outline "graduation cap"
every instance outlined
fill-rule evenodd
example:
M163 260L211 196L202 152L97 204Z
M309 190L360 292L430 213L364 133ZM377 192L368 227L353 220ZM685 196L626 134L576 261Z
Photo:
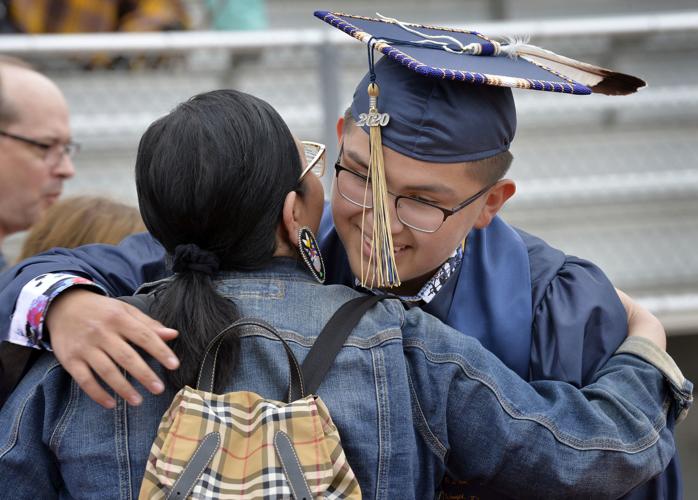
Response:
M369 173L373 193L373 246L368 268L373 270L371 284L381 288L400 285L394 258L382 150L383 145L414 159L438 163L458 163L483 159L508 150L516 129L516 113L511 88L517 88L580 95L595 93L622 95L633 93L646 84L641 79L562 56L519 40L497 41L477 32L407 23L378 15L380 19L317 10L314 15L367 45L369 70L356 89L351 108L355 123L369 133L370 154ZM375 63L375 52L383 53L385 57ZM362 275L362 284L366 286L367 277Z

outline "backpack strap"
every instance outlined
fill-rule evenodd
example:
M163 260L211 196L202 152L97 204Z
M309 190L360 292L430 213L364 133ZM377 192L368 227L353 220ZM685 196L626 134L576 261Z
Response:
M290 369L290 380L288 402L294 401L316 392L348 337L366 312L378 302L391 296L362 295L346 302L335 312L316 339L302 365L299 364L288 344L272 326L260 320L243 318L233 323L217 334L207 347L201 365L197 381L197 389L209 392L213 391L218 350L225 337L242 326L254 326L266 330L280 340L286 352ZM132 296L118 298L148 314L154 298L154 294L139 294Z
M213 392L217 362L218 351L225 338L241 327L248 326L253 326L264 329L281 341L288 358L290 373L289 395L295 396L290 401L302 398L308 393L304 388L304 383L300 366L298 362L286 341L280 336L274 327L260 320L243 318L238 320L225 328L212 339L207 346L200 367L196 385L197 389L208 392ZM146 293L120 297L119 299L137 308L146 314L150 314L150 310L155 298L155 293Z
M197 382L197 389L209 392L212 392L215 379L215 372L217 360L218 349L225 338L239 328L246 326L254 326L263 329L267 331L280 340L286 352L290 367L290 375L289 398L294 397L287 402L290 402L301 398L308 394L304 387L304 382L300 366L288 343L279 334L274 327L260 320L254 319L243 318L234 322L219 333L209 343L206 349L201 365Z
M354 328L366 312L374 306L377 302L386 298L392 298L388 296L364 295L350 300L341 306L330 319L316 339L301 368L306 394L311 394L316 392L333 363L339 351Z

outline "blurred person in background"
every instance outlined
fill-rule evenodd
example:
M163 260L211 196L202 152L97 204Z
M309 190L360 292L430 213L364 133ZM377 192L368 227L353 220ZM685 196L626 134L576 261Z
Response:
M208 19L207 23L213 30L262 30L268 28L268 23L265 0L206 0L205 5Z
M146 230L137 208L102 197L94 196L78 196L61 200L50 208L37 224L32 227L26 238L18 260L20 261L55 247L74 248L87 244L95 243L116 244L129 235Z
M0 24L6 25L4 31L34 34L49 33L116 32L120 31L129 32L176 30L185 29L188 25L187 13L180 1L176 0L23 0L5 0L4 18L0 16Z
M78 145L72 142L67 103L62 93L52 81L19 60L0 56L0 248L6 236L27 229L41 217L46 209L56 201L62 192L63 182L73 176L75 172L71 157L78 151ZM0 271L5 267L6 262L0 249Z
M179 0L6 0L0 3L0 33L56 34L113 32L141 32L183 30L189 27L187 11ZM121 68L158 67L169 58L149 55L130 57L100 54L85 60L77 57L77 62L89 69L100 68L116 69Z

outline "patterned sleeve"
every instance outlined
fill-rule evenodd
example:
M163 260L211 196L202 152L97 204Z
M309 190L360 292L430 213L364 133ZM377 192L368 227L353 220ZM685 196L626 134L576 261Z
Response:
M11 321L8 342L33 348L51 350L50 343L44 334L44 320L49 307L53 300L63 292L74 286L87 287L98 293L107 295L106 290L99 285L87 279L74 275L62 273L51 273L38 276L27 283L22 289L18 298L15 311Z

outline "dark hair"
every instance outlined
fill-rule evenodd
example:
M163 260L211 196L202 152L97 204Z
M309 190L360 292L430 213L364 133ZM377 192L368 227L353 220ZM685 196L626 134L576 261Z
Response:
M286 194L297 188L301 165L297 146L287 126L277 112L266 101L235 90L219 90L200 94L181 104L149 127L140 141L136 163L136 179L140 210L146 227L171 256L179 245L194 245L215 255L220 264L219 270L248 270L262 267L269 263L276 249L276 233ZM180 334L171 346L181 361L180 368L169 376L169 381L178 387L193 384L205 347L216 334L239 316L235 304L216 293L210 274L190 269L176 273L172 282L157 295L153 315L167 326L178 330ZM228 372L238 356L238 343L234 339L224 356L219 356L220 375Z
M508 171L513 160L513 156L511 152L507 150L490 157L470 162L466 162L466 172L475 182L484 187L495 183L504 177Z
M507 150L485 159L468 162L463 162L466 166L466 173L473 180L483 187L493 184L504 177L508 171L513 161L513 156L511 152ZM345 109L344 118L343 135L348 129L348 125L354 123L351 107Z

